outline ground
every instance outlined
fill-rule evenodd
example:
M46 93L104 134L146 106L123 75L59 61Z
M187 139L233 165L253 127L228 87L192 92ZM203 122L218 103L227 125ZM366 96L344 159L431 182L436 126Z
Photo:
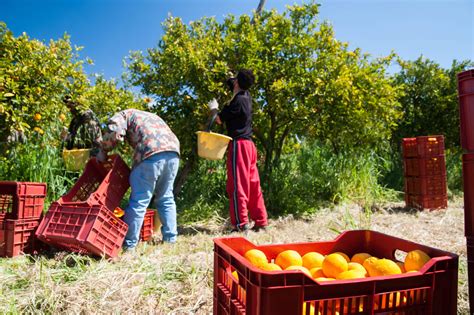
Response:
M58 253L53 257L40 256L34 257L25 256L12 259L0 259L0 313L100 313L113 313L204 314L212 313L213 259L213 238L223 236L222 219L182 227L179 241L175 246L142 244L135 254L127 254L114 261L100 260L72 254ZM461 255L458 292L458 314L468 314L466 244L464 234L464 219L462 198L450 202L449 208L445 210L407 212L402 203L375 208L370 216L355 205L338 206L333 209L325 209L314 215L300 219L289 217L270 220L271 227L265 232L241 234L256 244L283 243L332 240L342 231L352 229L370 229Z

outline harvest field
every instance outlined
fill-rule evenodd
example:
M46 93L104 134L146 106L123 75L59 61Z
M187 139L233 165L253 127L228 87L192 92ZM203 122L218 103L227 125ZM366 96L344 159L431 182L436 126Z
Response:
M111 309L115 313L212 314L213 256L213 238L223 236L223 219L182 226L179 241L175 246L142 244L137 253L123 256L112 262L65 253L57 253L53 256L26 256L9 259L0 259L0 313L110 313ZM334 209L324 209L317 214L297 220L290 216L271 220L271 228L265 233L249 232L246 237L257 244L284 243L332 240L341 231L353 229L370 229L455 253L459 255L458 314L468 314L466 251L463 222L463 200L458 198L449 202L449 209L433 211L405 211L403 203L393 203L376 210L370 215L364 214L357 205L338 206Z

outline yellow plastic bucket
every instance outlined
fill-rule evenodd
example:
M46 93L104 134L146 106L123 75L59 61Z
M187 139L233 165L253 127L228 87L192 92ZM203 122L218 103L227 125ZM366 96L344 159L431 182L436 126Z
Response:
M211 160L218 160L223 158L227 148L228 144L233 138L217 133L201 131L196 132L198 139L198 155L203 158Z
M89 159L90 157L90 149L76 149L68 150L64 149L62 153L66 168L69 171L78 171L82 170Z

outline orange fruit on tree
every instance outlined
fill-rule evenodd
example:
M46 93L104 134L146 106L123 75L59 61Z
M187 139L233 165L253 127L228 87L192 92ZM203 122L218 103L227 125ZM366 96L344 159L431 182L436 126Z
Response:
M398 265L393 261L389 259L378 259L373 265L369 273L370 276L385 276L390 275L401 274L401 271Z
M274 263L268 263L260 267L262 270L271 271L275 271L282 270L280 266Z
M314 278L325 277L324 273L321 267L316 267L314 268L313 268L309 270L311 274L312 278Z
M299 253L293 250L286 250L284 251L279 253L275 259L275 263L281 267L284 270L290 266L302 266L303 263L302 258Z
M34 117L33 117L35 121L37 121L41 120L42 117L40 113L35 113Z
M335 278L340 273L348 270L348 264L345 258L341 255L337 253L333 253L327 256L326 256L324 260L323 259L322 267L323 271L326 276L326 277Z
M372 257L370 254L366 253L357 253L353 255L351 259L351 262L355 262L361 264L362 266L365 260L366 259Z
M354 262L349 262L348 265L348 270L356 270L362 272L365 276L369 275L367 273L367 271L361 264Z
M63 122L67 119L66 118L65 114L61 113L59 116L59 120Z
M349 257L349 256L342 252L335 252L335 253L340 255L344 257L346 261L346 262L350 262L351 261Z
M260 268L262 266L268 264L268 260L265 254L261 251L257 249L251 249L244 254L244 257L253 265Z
M338 280L345 280L352 279L365 278L365 273L359 270L348 270L338 274L336 278Z
M303 254L302 260L303 266L307 268L309 270L316 267L321 267L322 265L322 261L324 260L324 256L321 254L317 252L309 252L304 255Z
M414 270L419 271L431 258L426 253L421 250L414 250L407 253L404 264L405 268L406 271L410 271Z

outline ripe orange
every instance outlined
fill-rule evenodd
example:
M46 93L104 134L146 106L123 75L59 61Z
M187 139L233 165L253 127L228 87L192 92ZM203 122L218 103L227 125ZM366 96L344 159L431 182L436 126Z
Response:
M324 273L321 267L316 267L314 268L313 268L309 270L311 274L312 278L316 278L325 277Z
M282 270L277 264L273 263L268 263L260 267L263 270L269 271L273 271Z
M405 263L404 264L406 271L410 271L414 270L419 271L431 258L424 252L420 250L413 250L408 253L405 259Z
M371 275L374 274L373 267L374 269L374 264L377 262L378 258L373 256L364 260L363 267L366 269L369 276L373 276Z
M362 272L365 275L363 276L368 276L367 271L361 264L354 262L349 262L348 265L348 270L354 270Z
M35 121L37 121L41 120L42 116L40 115L42 114L36 113L33 118L34 118Z
M290 266L302 266L303 263L302 258L299 253L293 250L285 250L277 255L275 262L278 265L284 270Z
M397 261L396 263L399 267L400 268L402 273L405 273L406 271L404 265L404 263L402 262Z
M340 255L344 257L346 261L346 262L350 262L351 261L349 257L349 256L342 252L335 252L335 253Z
M268 260L265 254L261 251L257 249L251 249L245 253L244 257L253 265L260 268L262 266L268 264Z
M308 269L309 270L316 267L321 267L322 265L322 261L324 260L324 256L321 254L317 252L307 252L302 258L302 265Z
M373 265L371 270L369 270L369 275L372 276L385 276L390 275L401 274L401 271L399 267L394 261L387 259L378 259Z
M355 262L361 264L362 266L365 260L366 259L372 257L370 254L366 253L357 253L351 257L351 262Z
M311 277L311 274L308 269L302 266L297 266L293 265L288 267L284 270L299 270L305 273L306 274Z
M349 270L342 272L337 275L336 279L341 280L356 279L361 278L365 278L365 273L359 270Z
M336 278L336 276L340 273L348 270L348 264L345 258L341 255L337 253L333 253L325 257L323 261L322 266L323 271L326 276L327 277Z
M59 116L59 120L63 122L67 119L66 118L65 114L61 113Z
M313 280L322 282L325 281L332 281L336 280L334 278L321 277L317 278L316 278Z

